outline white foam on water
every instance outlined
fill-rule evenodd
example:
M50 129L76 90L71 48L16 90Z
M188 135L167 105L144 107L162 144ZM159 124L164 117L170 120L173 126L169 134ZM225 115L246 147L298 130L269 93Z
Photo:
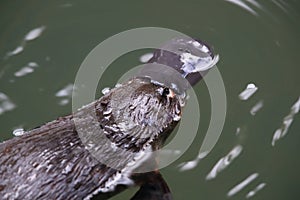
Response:
M288 130L292 123L294 119L294 117L298 112L299 114L300 106L300 96L298 99L293 105L290 110L290 113L286 116L284 117L283 122L280 128L278 128L275 132L273 136L272 142L272 146L275 146L275 143L282 138L288 133Z
M206 180L210 180L216 178L218 174L228 167L233 161L236 158L241 154L243 147L240 145L238 145L234 147L226 156L221 158L214 166L207 176L206 175Z
M246 88L247 89L245 89L239 94L239 98L240 100L244 100L244 101L249 99L258 89L258 87L253 83L249 83Z
M239 192L248 185L254 180L258 177L259 174L257 173L253 173L240 183L233 187L227 194L228 197L232 197L233 196Z

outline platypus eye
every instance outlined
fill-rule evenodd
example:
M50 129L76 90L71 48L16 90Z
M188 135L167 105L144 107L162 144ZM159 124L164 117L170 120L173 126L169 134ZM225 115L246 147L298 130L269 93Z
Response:
M165 97L169 95L170 93L170 92L169 88L164 88L162 94L162 96L166 96Z
M165 87L161 87L157 90L161 96L167 98L165 97L172 98L175 96L175 95L174 91L172 89Z
M175 97L175 93L172 89L166 88L164 88L162 92L162 96L164 97L173 98Z

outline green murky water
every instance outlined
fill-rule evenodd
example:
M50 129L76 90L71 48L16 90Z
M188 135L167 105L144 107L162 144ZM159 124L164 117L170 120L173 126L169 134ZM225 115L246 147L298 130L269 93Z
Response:
M213 151L200 161L194 169L180 172L178 165L196 157L209 123L210 115L210 101L207 89L203 82L194 87L200 101L201 115L200 128L193 144L183 156L173 164L162 170L164 176L173 192L175 199L270 199L274 200L295 199L299 196L300 164L298 153L299 147L300 118L295 109L290 111L300 96L300 86L298 59L300 51L300 28L299 24L300 10L300 2L295 0L245 1L168 1L130 1L105 1L31 1L22 2L2 1L0 5L0 139L2 141L13 137L12 131L21 127L27 130L71 112L70 96L58 95L58 91L73 83L77 71L84 58L95 46L110 36L132 28L151 26L174 29L196 38L200 38L212 45L221 58L218 67L222 75L227 94L227 114L224 128L221 136ZM99 88L113 86L121 73L138 64L138 60L143 52L134 52L116 61L101 82ZM249 100L242 101L237 97L246 87L248 83L254 83L259 89ZM37 39L24 42L24 37L32 30L40 27L43 31ZM275 146L271 146L276 129L284 130L289 127L283 138L276 141ZM114 199L128 199L136 190L130 190L115 197ZM262 102L262 108L253 116L250 111L257 102ZM233 151L227 158L220 160L238 147L241 152ZM253 197L251 191L258 187L259 191ZM240 191L236 186L241 183L245 185ZM213 177L207 181L208 174ZM291 117L294 121L289 124ZM23 47L22 51L16 47Z

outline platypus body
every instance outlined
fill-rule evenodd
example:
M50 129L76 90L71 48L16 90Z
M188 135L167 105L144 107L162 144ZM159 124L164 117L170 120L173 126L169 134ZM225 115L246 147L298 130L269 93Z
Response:
M167 46L173 49L170 53L165 50L156 50L150 62L167 65L182 74L183 85L166 84L147 75L147 70L111 90L99 99L83 107L73 114L62 117L32 130L26 132L21 136L15 137L0 144L0 199L59 199L63 200L80 199L106 199L132 186L140 186L140 190L136 193L132 199L157 200L171 200L172 196L170 190L161 175L157 170L155 157L147 156L149 151L154 151L160 149L167 138L180 120L186 99L184 93L188 88L186 81L195 85L202 77L197 69L197 62L185 61L182 54L188 52L195 57L203 64L202 58L211 58L211 65L216 61L210 49L204 44L195 40L175 39L167 42ZM191 65L194 69L187 71L187 65ZM148 170L138 171L146 165Z

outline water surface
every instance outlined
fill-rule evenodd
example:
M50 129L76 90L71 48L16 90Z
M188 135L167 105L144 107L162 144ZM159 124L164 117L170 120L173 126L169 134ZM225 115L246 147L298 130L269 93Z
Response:
M300 162L298 157L299 145L300 118L297 112L297 102L300 96L299 61L300 28L299 24L300 10L300 2L295 0L272 0L268 1L240 0L213 1L209 0L193 1L130 1L58 1L39 1L34 0L21 2L5 1L0 2L0 131L0 141L14 137L13 130L20 128L27 130L71 112L71 99L70 90L79 66L88 53L98 44L110 36L131 28L151 26L170 28L203 40L212 45L220 57L218 67L222 75L226 89L228 107L225 125L220 139L212 152L197 161L195 165L187 170L181 170L182 164L195 159L208 126L210 117L210 101L207 89L203 82L194 87L200 101L201 117L200 128L192 146L180 159L162 171L176 199L270 199L274 200L295 199L299 196ZM150 50L130 53L116 61L99 84L99 96L102 88L114 86L120 75L139 63L140 56ZM239 96L249 84L255 84L257 91L246 100L241 100ZM118 195L115 199L128 199L136 189ZM231 152L238 147L243 150L237 154Z

